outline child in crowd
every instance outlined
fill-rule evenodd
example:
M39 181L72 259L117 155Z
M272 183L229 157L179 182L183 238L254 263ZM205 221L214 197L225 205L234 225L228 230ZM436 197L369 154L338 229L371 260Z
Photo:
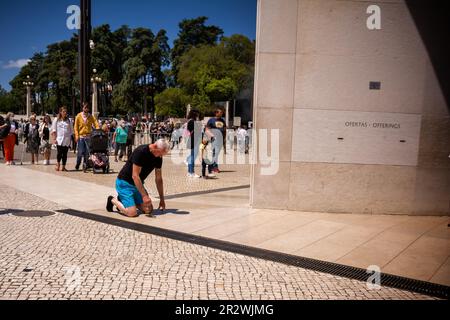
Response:
M213 160L213 151L211 143L208 139L206 135L205 135L200 145L200 149L202 162L202 174L201 178L205 179L217 177L212 173L213 166L212 168ZM206 175L206 167L208 167L208 175Z

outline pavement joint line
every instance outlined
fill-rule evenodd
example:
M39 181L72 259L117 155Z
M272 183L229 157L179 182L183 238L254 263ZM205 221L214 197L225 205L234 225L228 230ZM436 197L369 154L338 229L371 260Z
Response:
M430 231L436 227L440 225L440 223L436 223L436 224L429 228L425 231L423 232L406 247L401 250L396 256L386 263L385 263L383 267L386 267L391 263L403 253L407 251L410 247Z
M354 251L360 248L369 243L375 239L379 236L386 232L387 232L397 226L401 225L402 222L398 221L392 225L382 230L357 246L350 251L346 253L342 256L339 258L335 260L338 261L342 259L343 259L349 255Z
M250 185L242 185L240 186L230 187L215 189L207 190L203 191L191 192L184 193L173 195L169 195L165 196L165 199L174 199L187 197L200 195L217 193L231 191L237 190L250 188Z
M445 265L448 259L449 261L450 257L449 255L444 261L436 270L430 278L431 279L433 279Z
M267 250L204 237L196 235L161 228L128 221L121 220L114 218L71 209L56 210L57 212L77 217L144 233L202 246L233 253L270 261L332 275L360 281L366 282L368 278L367 270L350 266L298 256ZM384 273L380 273L382 286L389 287L419 293L444 299L449 299L450 287L443 285L428 282Z

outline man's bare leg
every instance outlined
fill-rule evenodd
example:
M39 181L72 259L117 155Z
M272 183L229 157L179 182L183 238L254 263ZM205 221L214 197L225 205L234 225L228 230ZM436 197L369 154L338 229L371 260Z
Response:
M123 205L118 199L114 197L111 201L118 209L120 213L128 217L133 218L138 216L136 207L126 208Z
M150 215L149 216L154 218L155 216L152 214L153 210L153 206L151 206L153 205L147 206L143 204L139 205L136 207L146 215Z

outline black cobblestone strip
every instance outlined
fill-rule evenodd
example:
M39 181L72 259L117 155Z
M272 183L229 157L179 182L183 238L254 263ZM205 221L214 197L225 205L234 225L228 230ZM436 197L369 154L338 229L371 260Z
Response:
M240 186L230 187L201 191L193 192L182 193L174 195L171 195L165 196L165 199L173 199L187 197L199 195L216 193L230 191L250 188L250 185L244 185Z
M18 213L24 212L24 210L14 209L10 209L0 208L0 215L4 215Z
M111 217L107 217L75 210L68 209L56 211L58 212L81 218L116 226L136 231L185 242L234 253L284 264L310 270L365 282L369 279L370 275L367 270L359 268L313 259L252 247L204 237L155 227L132 222L119 220ZM381 286L390 287L445 299L449 298L450 287L423 281L402 277L389 274L381 273Z

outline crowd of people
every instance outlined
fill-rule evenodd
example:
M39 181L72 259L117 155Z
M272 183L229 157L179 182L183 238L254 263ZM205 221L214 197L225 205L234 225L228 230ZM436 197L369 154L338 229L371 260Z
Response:
M218 159L222 149L232 149L237 143L238 152L243 154L249 152L249 146L250 136L245 125L243 125L238 128L235 127L228 130L223 110L219 108L215 110L215 116L209 119L206 124L199 120L200 113L195 110L190 111L187 124L181 129L183 133L182 135L186 140L187 149L191 151L185 162L188 167L188 177L195 178L213 178L220 172ZM195 161L200 156L202 167L202 176L195 174ZM180 137L179 133L175 138ZM208 168L208 173L205 172ZM172 142L174 139L172 136Z
M169 122L152 122L145 119L138 120L134 117L129 120L125 118L96 120L89 112L89 104L83 104L83 111L73 119L69 119L67 108L63 106L54 118L48 115L42 117L32 114L29 119L16 119L14 113L8 113L5 118L0 116L0 130L5 133L4 137L0 137L0 148L7 166L15 165L14 156L15 146L23 141L25 147L24 152L31 154L31 164L38 164L40 154L43 158L42 165L49 165L52 148L57 150L57 170L66 171L67 155L70 149L77 154L77 163L75 169L80 170L81 162L84 158L84 165L89 152L89 137L93 129L101 129L108 135L110 152L114 154L116 162L126 157L130 158L134 146L155 141L161 138L170 139L175 126Z
M84 172L87 168L89 153L89 140L93 129L101 129L108 137L108 150L116 162L123 161L130 158L135 145L150 144L160 139L168 140L171 149L183 147L191 150L185 162L188 170L188 177L199 178L211 178L220 172L218 165L218 157L222 149L232 148L237 142L238 152L248 153L249 137L245 125L234 129L233 134L227 135L227 127L221 109L217 109L214 116L205 125L200 120L200 113L195 110L190 111L187 122L180 122L168 121L160 122L150 121L145 118L97 119L89 112L89 105L85 103L82 111L74 119L68 118L68 111L66 107L60 108L59 112L53 119L49 114L39 118L33 113L29 119L15 119L14 113L8 113L5 118L0 117L0 132L4 132L4 137L0 136L0 147L7 166L15 165L14 158L15 146L21 142L25 143L23 151L31 155L31 164L38 164L41 155L43 165L50 165L51 151L57 150L55 171L67 171L67 157L70 149L77 154L75 170L80 170L82 163ZM199 155L202 163L202 175L196 175L195 170L195 162Z
M7 167L14 164L14 148L22 141L27 153L31 154L31 164L39 163L39 155L43 155L43 164L49 166L52 148L57 151L55 171L67 171L68 150L73 149L77 156L75 171L80 170L82 163L85 173L88 167L92 135L99 132L108 138L107 157L113 149L115 162L122 161L125 156L127 159L116 180L117 197L108 196L106 210L113 213L115 207L118 212L128 217L138 216L138 210L151 215L153 208L152 202L144 186L145 180L152 171L156 171L155 180L160 199L159 209L165 210L163 179L161 171L164 156L183 143L188 152L188 156L185 161L189 178L215 178L220 171L218 158L222 148L226 148L229 141L237 139L239 152L248 153L248 133L243 125L227 137L227 126L221 109L215 110L215 116L209 119L206 124L200 121L200 112L191 109L186 123L160 122L152 122L145 119L110 119L98 120L92 115L88 104L84 103L81 111L73 120L69 118L67 108L62 106L54 120L47 114L40 119L34 114L27 120L16 121L14 113L8 113L5 118L0 116L0 142ZM201 156L201 176L195 173L195 165L197 157ZM138 147L132 150L137 141Z

